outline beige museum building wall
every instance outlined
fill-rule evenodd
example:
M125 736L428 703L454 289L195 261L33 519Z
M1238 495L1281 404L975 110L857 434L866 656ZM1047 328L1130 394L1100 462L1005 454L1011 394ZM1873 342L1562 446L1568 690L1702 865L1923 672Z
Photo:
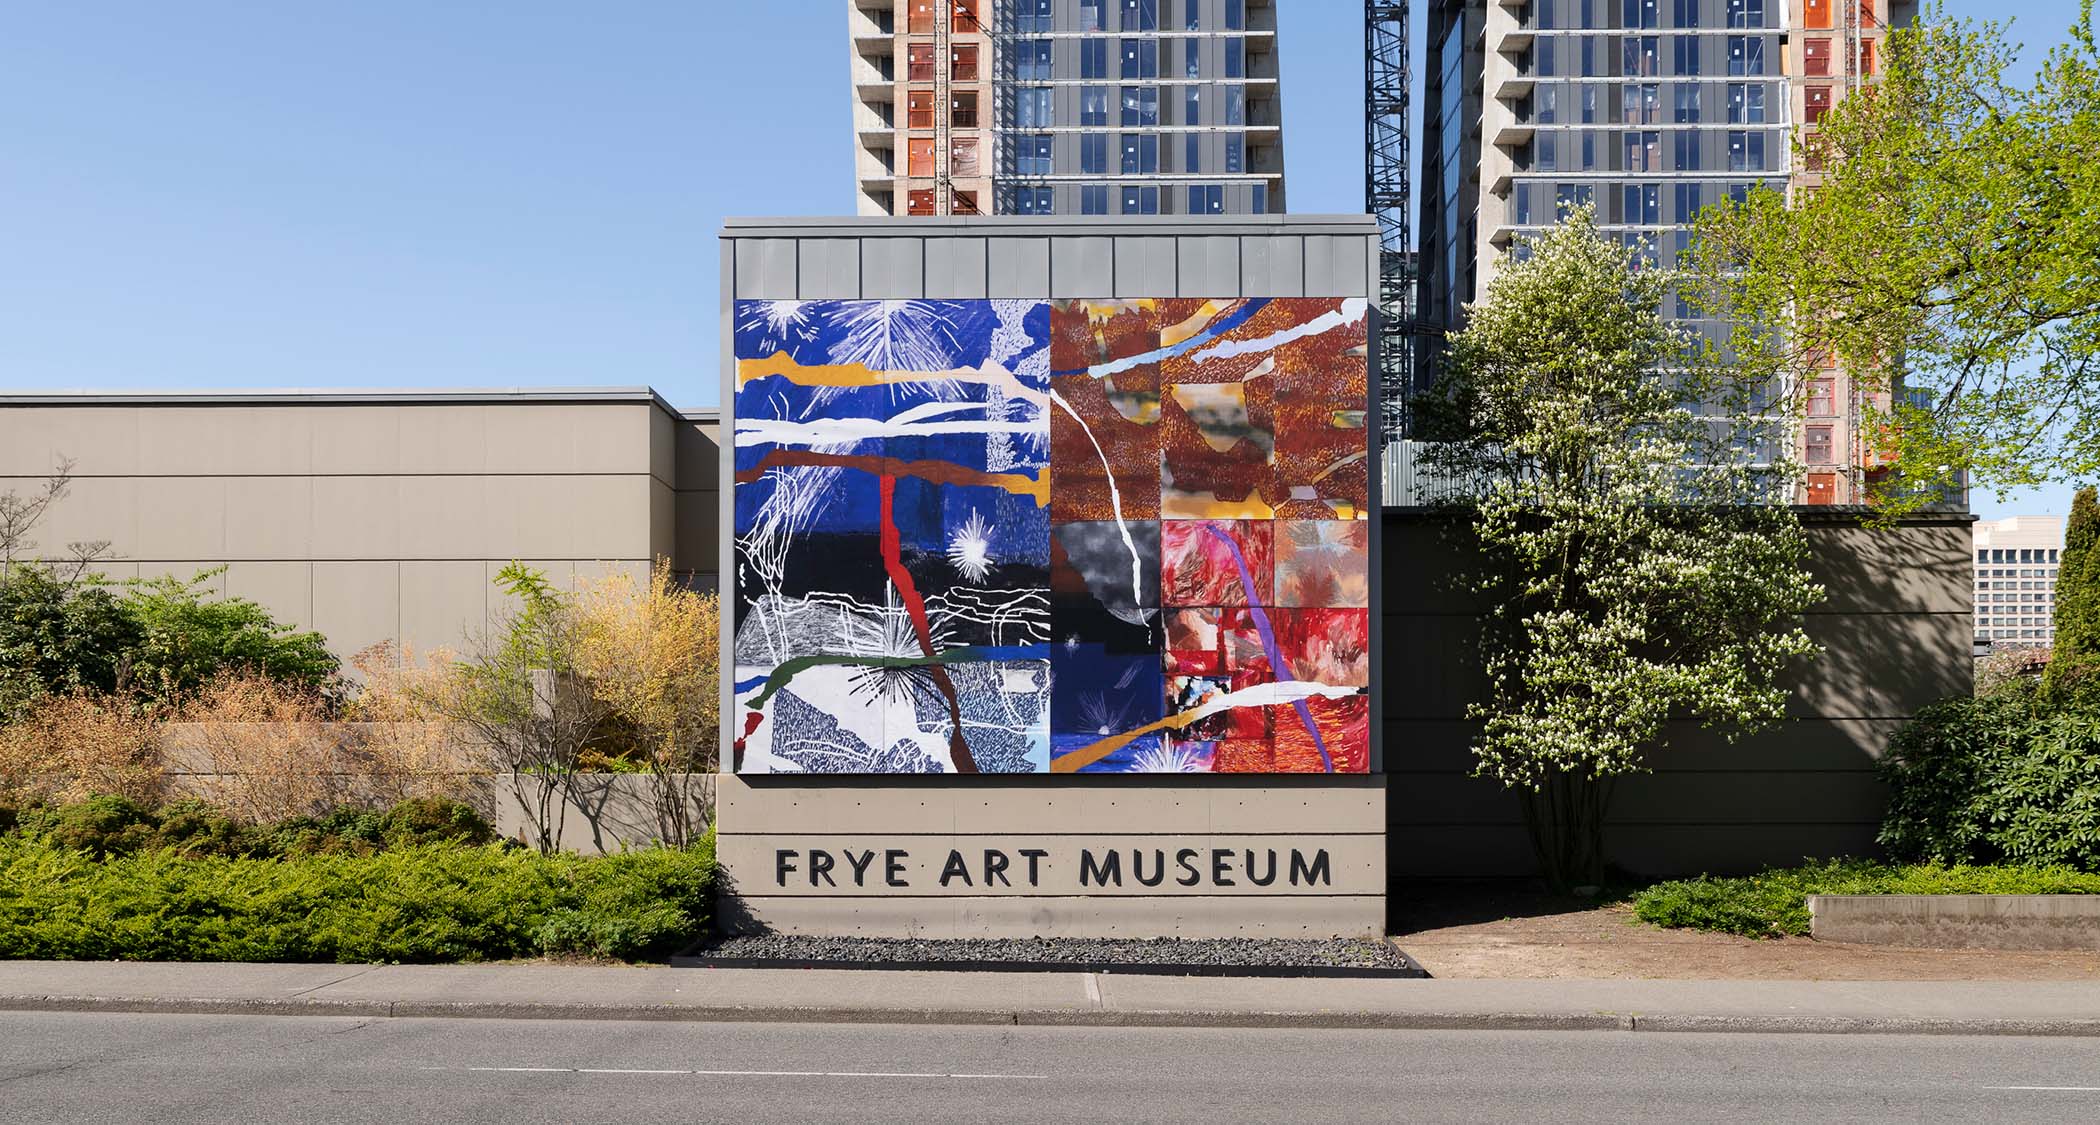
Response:
M427 649L460 646L502 603L492 577L514 558L544 569L558 582L616 569L641 575L657 556L705 587L714 584L717 462L715 413L679 413L647 388L623 389L344 393L46 394L0 397L0 492L37 490L64 459L72 460L72 484L33 532L36 556L63 557L70 542L107 540L109 552L96 569L115 579L180 575L224 567L211 583L218 592L253 599L282 620L320 631L343 659L383 641Z

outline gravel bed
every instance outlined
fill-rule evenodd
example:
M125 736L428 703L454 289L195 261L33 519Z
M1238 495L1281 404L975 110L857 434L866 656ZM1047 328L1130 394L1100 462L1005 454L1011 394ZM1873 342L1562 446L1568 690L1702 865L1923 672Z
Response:
M1381 970L1399 973L1420 971L1390 943L1364 939L1295 940L1291 939L1092 939L1088 938L918 939L778 934L713 937L679 956L679 962L705 962L718 960L828 963L858 967L960 963L1017 967L1102 966L1211 968L1223 971L1316 972L1324 970Z

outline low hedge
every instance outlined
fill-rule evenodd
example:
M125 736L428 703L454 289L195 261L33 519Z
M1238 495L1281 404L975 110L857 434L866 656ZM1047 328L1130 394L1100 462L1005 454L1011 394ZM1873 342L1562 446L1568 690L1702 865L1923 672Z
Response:
M1639 893L1632 902L1635 917L1657 926L1723 932L1758 938L1808 935L1810 921L1806 899L1810 894L2043 894L2100 893L2100 876L2065 867L1893 865L1860 860L1826 860L1791 868L1773 868L1752 876L1725 878L1705 876L1656 884Z
M75 803L57 806L34 805L18 810L0 807L0 830L44 837L54 844L102 858L163 849L191 857L274 858L320 853L373 854L384 850L425 844L488 844L498 838L491 824L470 805L435 797L411 798L386 809L341 808L321 816L301 816L259 825L246 823L199 799L180 799L154 808L117 795L97 795Z
M309 851L272 858L185 854L165 847L99 857L41 833L0 833L0 958L316 962L459 962L551 955L633 959L665 956L706 928L714 869L712 838L686 850L657 849L602 857L550 856L498 845L412 844L366 854Z

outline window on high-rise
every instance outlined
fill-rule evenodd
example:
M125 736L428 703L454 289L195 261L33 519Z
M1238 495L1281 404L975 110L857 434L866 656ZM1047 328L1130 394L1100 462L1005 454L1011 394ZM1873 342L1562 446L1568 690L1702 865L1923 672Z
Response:
M1054 126L1054 90L1047 87L1018 89L1014 92L1015 124L1021 128L1049 128Z
M1761 131L1732 131L1728 134L1730 171L1739 172L1765 171L1765 134Z
M1268 212L1268 189L1266 184L1259 183L1251 185L1250 196L1250 212L1257 214L1264 214Z
M1085 133L1079 137L1080 153L1080 169L1083 174L1107 174L1107 135L1102 133Z
M1190 79L1198 79L1202 77L1201 69L1201 40L1192 38L1184 41L1184 75Z
M1159 125L1159 88L1155 86L1123 86L1121 90L1121 114L1120 123L1125 127L1146 127Z
M956 81L971 82L979 79L979 47L974 44L958 44L953 47L951 53L951 79Z
M1228 78L1244 78L1246 72L1245 59L1246 43L1244 39L1235 38L1224 41L1224 75Z
M1578 170L1586 172L1599 170L1597 147L1597 133L1593 131L1584 131L1579 134L1580 152Z
M1811 465L1827 465L1835 463L1833 436L1833 429L1830 425L1805 427L1805 462Z
M1015 31L1024 34L1045 34L1055 31L1052 0L1012 0L1014 5Z
M1139 78L1156 78L1158 74L1158 53L1159 41L1155 39L1124 38L1120 41L1121 77L1126 79Z
M1700 26L1700 0L1672 0L1673 16L1672 27L1691 29Z
M1695 129L1676 130L1673 142L1674 167L1676 171L1687 172L1703 170L1701 132Z
M1080 77L1086 79L1106 78L1108 73L1108 42L1105 38L1082 40L1079 44L1080 68Z
M979 140L975 137L952 138L950 153L950 173L957 177L972 177L980 175L979 150Z
M1580 96L1580 121L1585 124L1596 124L1603 120L1598 104L1599 87L1593 84L1583 84L1576 87Z
M1804 88L1804 106L1803 123L1812 125L1817 124L1826 112L1831 108L1833 94L1830 85L1810 85Z
M931 138L910 138L907 143L907 164L906 175L913 177L930 177L936 174L935 163L935 140Z
M1660 74L1660 38L1655 36L1627 36L1622 41L1622 73L1629 76L1654 76Z
M1871 39L1860 39L1858 43L1858 55L1856 65L1856 72L1861 75L1870 75L1876 73L1875 57L1876 41Z
M1622 119L1625 124L1649 124L1658 123L1660 119L1660 87L1656 83L1626 85L1622 90Z
M950 125L956 128L977 128L979 124L978 107L978 94L973 91L954 93L951 103Z
M1756 76L1765 74L1764 36L1728 36L1727 40L1728 72L1730 76Z
M1085 126L1104 126L1108 124L1109 93L1107 87L1097 86L1087 86L1080 90L1080 125Z
M1193 126L1202 124L1201 96L1202 86L1191 86L1184 89L1184 104L1181 124L1185 126Z
M1678 76L1696 76L1702 73L1700 51L1700 37L1687 35L1672 37L1673 73Z
M1624 133L1624 170L1632 172L1662 172L1660 158L1660 134L1655 131L1643 131L1635 130Z
M1810 417L1830 417L1835 415L1835 380L1826 377L1808 380L1808 388L1806 412Z
M915 129L931 129L935 127L935 93L930 90L908 90L907 95L907 127Z
M1224 7L1224 25L1227 30L1244 30L1246 25L1244 0L1225 0Z
M1737 84L1728 84L1727 91L1728 124L1766 124L1766 88L1764 84Z
M1045 215L1052 214L1054 209L1054 190L1046 187L1024 187L1015 189L1014 196L1015 213L1025 215Z
M1205 134L1197 132L1192 132L1185 135L1185 146L1183 166L1180 170L1185 173L1197 173L1203 171L1202 151Z
M1813 77L1822 77L1831 75L1831 53L1832 41L1828 38L1805 38L1803 46L1803 75Z
M1518 183L1513 187L1510 203L1509 213L1511 223L1520 226L1530 225L1532 221L1530 184Z
M907 195L907 215L924 216L937 214L936 193L934 189L911 189Z
M1159 213L1158 187L1141 187L1131 186L1122 188L1122 214L1155 215Z
M1121 173L1125 175L1148 175L1158 173L1158 136L1153 134L1132 134L1121 137Z
M937 0L909 0L907 12L907 32L914 34L930 34L936 31Z
M1626 184L1622 190L1622 204L1623 222L1629 225L1656 225L1660 223L1660 184Z
M1240 174L1246 170L1244 157L1245 143L1244 133L1228 133L1224 139L1224 150L1225 172L1233 174Z
M1540 171L1558 171L1558 141L1561 130L1540 130L1535 136L1532 143L1533 169Z
M1674 84L1674 122L1682 124L1695 124L1701 121L1701 89L1698 83L1681 82Z
M1181 0L1185 30L1200 30L1202 4L1201 0Z
M1582 207L1591 206L1594 202L1594 185L1564 183L1555 185L1556 215L1561 218Z
M1659 0L1622 0L1622 26L1631 29L1650 29L1658 26L1660 5Z
M936 63L936 45L932 43L912 43L907 46L907 81L933 81L937 78Z
M1015 137L1013 144L1015 159L1014 173L1025 176L1047 176L1052 172L1054 147L1053 136L1046 134L1028 134Z
M1157 31L1158 0L1122 0L1120 30Z
M1557 82L1538 85L1533 91L1531 121L1536 124L1551 124L1556 121L1558 97L1561 87Z
M1014 56L1014 77L1021 81L1049 81L1053 75L1052 60L1053 56L1052 41L1048 39L1021 40L1015 44Z
M951 27L953 31L960 33L979 33L982 29L979 14L980 0L953 0Z
M1080 188L1081 215L1108 215L1108 189L1106 185L1085 185Z
M1188 190L1188 213L1193 215L1208 214L1222 214L1224 206L1222 185L1191 185Z
M1728 27L1739 29L1756 29L1765 27L1765 0L1727 0L1727 11Z
M1233 126L1244 126L1246 122L1246 89L1242 86L1222 86L1224 97L1224 111L1222 124Z
M1699 182L1679 182L1673 185L1674 209L1673 221L1682 224L1690 224L1703 207L1702 186Z
M1811 29L1828 29L1833 26L1832 19L1834 0L1804 0L1804 26Z
M1082 32L1093 32L1105 30L1107 26L1106 18L1107 0L1079 0L1079 21L1078 30Z

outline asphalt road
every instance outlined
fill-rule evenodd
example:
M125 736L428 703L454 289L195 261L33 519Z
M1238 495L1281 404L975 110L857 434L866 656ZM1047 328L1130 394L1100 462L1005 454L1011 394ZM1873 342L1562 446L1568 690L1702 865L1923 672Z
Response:
M2100 1039L1572 1032L1448 1032L817 1025L0 1013L0 1117L11 1122L455 1122L710 1121L1445 1121L1556 1120L1667 1121L2100 1121Z

